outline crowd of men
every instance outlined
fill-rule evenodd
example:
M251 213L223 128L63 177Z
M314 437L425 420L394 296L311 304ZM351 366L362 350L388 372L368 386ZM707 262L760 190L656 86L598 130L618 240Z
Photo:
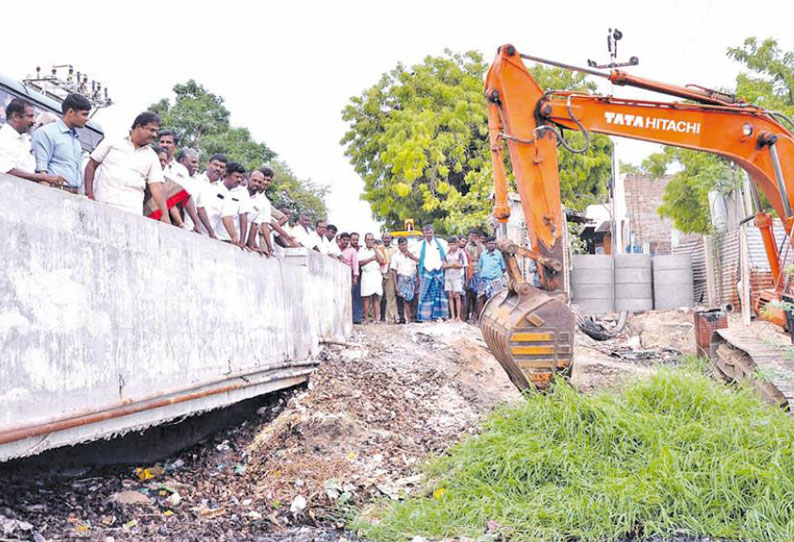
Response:
M360 234L343 232L323 220L313 221L307 213L301 213L290 227L291 207L283 203L274 207L265 193L275 177L273 170L265 166L252 171L220 154L210 156L205 171L200 172L199 152L193 148L179 148L178 134L162 127L159 115L148 111L136 116L127 135L105 137L85 161L77 132L90 118L91 103L80 94L70 94L62 103L62 116L37 125L33 104L16 97L5 108L6 122L0 129L0 171L28 180L58 187L133 214L143 215L270 257L287 248L303 247L343 261L351 270L354 323L383 322L476 321L486 299L502 288L505 263L492 238L474 230L465 238L438 239L431 224L424 227L422 240L398 238L396 246L388 232L378 240L369 232L360 246Z
M6 122L0 129L0 171L31 181L64 189L121 210L159 220L268 256L275 255L281 248L306 246L305 227L309 219L301 214L295 229L289 229L290 207L281 205L274 208L265 193L274 177L274 171L266 166L252 171L220 154L211 155L205 171L199 173L199 152L190 148L178 149L178 135L172 130L162 129L159 115L147 111L135 117L128 134L106 137L85 159L77 130L88 122L92 105L86 98L78 94L69 94L62 103L62 118L54 117L46 124L37 125L34 105L20 98L13 99L5 107ZM325 248L331 244L326 242L320 245Z
M365 324L370 322L405 323L409 321L428 322L447 320L476 323L485 301L502 289L506 266L502 255L496 247L495 239L475 230L470 231L468 237L451 237L446 240L436 237L433 226L428 224L423 228L421 241L398 236L396 246L390 233L384 233L378 241L372 233L366 233L362 247L359 234L343 232L337 236L342 261L351 268L353 322Z

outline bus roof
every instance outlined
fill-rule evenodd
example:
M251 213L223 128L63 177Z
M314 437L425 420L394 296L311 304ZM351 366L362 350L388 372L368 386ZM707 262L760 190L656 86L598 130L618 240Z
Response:
M0 74L0 86L4 87L20 97L23 97L41 107L51 111L59 116L62 116L61 107L61 103L24 85L19 81ZM94 121L89 121L85 126L101 134L104 133L100 125Z

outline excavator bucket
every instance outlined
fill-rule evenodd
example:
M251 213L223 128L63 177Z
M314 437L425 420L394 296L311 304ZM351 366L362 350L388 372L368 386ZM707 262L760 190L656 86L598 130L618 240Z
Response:
M480 326L485 340L493 354L507 373L513 383L521 390L547 390L554 374L569 375L572 369L575 316L562 299L536 288L523 280L511 278L509 286L490 299L484 307L480 319ZM515 259L513 255L505 255L506 259ZM508 261L508 270L512 267Z

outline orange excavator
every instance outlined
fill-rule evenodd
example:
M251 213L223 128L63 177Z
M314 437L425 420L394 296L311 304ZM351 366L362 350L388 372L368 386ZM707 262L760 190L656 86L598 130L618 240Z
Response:
M519 53L513 45L500 46L487 75L484 92L488 105L488 123L494 175L495 203L493 215L498 222L498 244L506 258L508 277L507 288L487 302L481 317L481 327L486 343L519 389L546 389L554 374L568 375L572 369L576 318L568 306L564 290L562 223L557 147L561 145L575 152L564 136L567 129L581 132L588 144L591 132L715 153L736 163L750 175L755 210L754 222L760 231L776 287L754 296L754 307L760 316L783 326L786 313L773 301L783 299L788 282L772 227L772 215L762 207L758 191L762 191L790 235L794 218L794 154L793 123L784 115L759 108L728 94L693 85L677 86L631 75L617 67L637 64L636 58L625 64L596 65L609 71L572 66ZM729 379L751 379L770 401L784 405L794 400L794 363L742 329L724 329L715 331L711 343L712 364ZM615 85L636 87L681 99L673 102L647 101L542 89L522 60L548 64L607 79ZM518 246L506 238L506 223L510 214L504 147L508 152L527 225L530 246ZM523 280L515 255L531 258L537 263L540 290ZM759 380L759 371L771 376Z

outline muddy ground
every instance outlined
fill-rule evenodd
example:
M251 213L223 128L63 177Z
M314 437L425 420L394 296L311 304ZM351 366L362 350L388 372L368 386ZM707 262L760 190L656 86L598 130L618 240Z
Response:
M112 542L119 540L265 540L269 541L348 540L353 536L340 530L356 508L376 498L399 498L420 488L420 466L429 454L442 453L465 436L478 431L480 419L498 405L521 399L496 361L489 354L477 329L463 323L358 326L346 345L327 345L322 355L323 362L306 389L285 393L243 424L219 432L195 446L154 465L94 468L42 469L19 464L0 468L0 540L53 540L82 539ZM577 341L573 384L584 393L619 385L624 379L652 373L661 364L675 362L681 353L693 350L692 313L668 311L635 317L622 337L599 344L580 334Z

